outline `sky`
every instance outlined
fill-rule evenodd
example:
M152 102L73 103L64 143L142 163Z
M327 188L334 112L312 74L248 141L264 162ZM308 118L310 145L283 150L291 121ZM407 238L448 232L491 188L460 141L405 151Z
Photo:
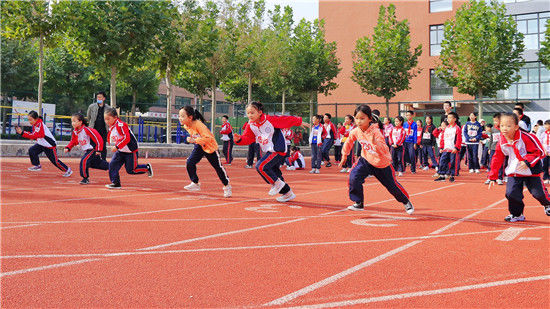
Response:
M283 6L290 5L293 9L294 16L294 20L296 23L303 18L305 18L310 21L312 21L318 17L318 0L266 0L266 10L270 10L277 4Z

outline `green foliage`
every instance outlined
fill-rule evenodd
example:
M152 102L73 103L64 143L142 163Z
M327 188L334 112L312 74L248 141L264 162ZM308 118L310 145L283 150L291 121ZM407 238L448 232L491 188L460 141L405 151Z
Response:
M444 28L444 39L441 45L442 49L440 57L441 64L435 72L451 86L457 87L459 92L479 97L494 97L498 90L506 89L514 82L520 78L517 74L522 65L523 60L521 55L524 49L523 36L516 28L516 24L512 16L507 16L505 5L496 1L489 2L472 0L458 9L454 19L446 22Z
M410 89L410 80L421 72L416 67L418 63L418 58L422 53L422 46L418 45L413 51L410 46L410 32L407 20L397 21L394 4L390 4L387 9L382 5L379 10L378 22L374 29L372 38L364 37L357 40L355 49L353 53L353 65L352 80L358 84L363 92L385 98L387 102L400 91Z
M550 68L550 18L546 21L545 40L541 42L541 47L538 53L539 58L543 65L547 67L548 68Z
M157 94L160 83L160 79L155 70L145 66L134 67L129 70L123 75L121 76L120 89L121 96L119 100L119 106L124 110L131 111L135 103L140 112L147 112L152 105L157 102L158 98Z
M2 21L2 36L9 38L21 40L26 40L40 37L41 35L47 38L53 33L59 25L59 18L52 14L50 7L50 1L38 0L33 0L29 1L1 1Z
M4 38L1 41L2 58L1 61L1 86L2 95L11 94L20 97L24 97L20 91L30 92L32 97L36 99L34 85L38 85L38 72L36 68L38 65L37 56L37 47L33 40L29 40L25 41L21 40L15 40ZM15 94L15 91L20 92Z

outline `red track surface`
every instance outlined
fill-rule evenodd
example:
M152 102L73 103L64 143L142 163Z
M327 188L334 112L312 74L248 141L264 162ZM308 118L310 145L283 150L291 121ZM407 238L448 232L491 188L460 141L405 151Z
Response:
M347 174L339 174L336 167L322 169L322 175L311 175L304 171L282 171L298 198L287 204L279 203L266 194L269 188L255 171L242 168L244 162L238 159L227 170L233 186L233 198L223 199L221 184L206 161L198 166L203 191L194 193L184 192L183 186L189 183L183 159L141 159L153 163L155 178L128 175L121 171L123 190L108 191L103 185L109 182L106 173L92 169L91 185L79 186L78 170L68 179L46 161L42 172L28 172L28 158L2 158L2 191L1 298L3 307L259 307L265 304L276 306L363 307L550 307L550 221L539 204L526 192L526 222L507 224L502 219L508 214L503 185L489 191L482 183L484 175L463 174L455 183L434 183L428 172L422 171L399 179L411 196L416 211L411 217L374 178L367 179L365 185L367 211L351 212L344 210L350 203L347 193ZM71 167L78 169L77 159L66 159Z

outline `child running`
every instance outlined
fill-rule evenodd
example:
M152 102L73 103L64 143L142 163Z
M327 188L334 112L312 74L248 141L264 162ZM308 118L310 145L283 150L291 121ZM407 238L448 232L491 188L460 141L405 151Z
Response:
M199 111L190 106L185 106L179 110L179 121L190 134L187 140L190 144L195 144L194 149L187 159L186 165L187 171L192 182L183 188L190 191L200 191L200 185L196 170L196 166L204 156L209 162L216 172L223 185L224 198L232 197L232 188L229 183L229 179L225 170L221 162L218 150L218 145L213 134L209 130L204 123L204 118ZM237 133L234 137L237 138Z
M492 160L491 165L489 189L494 185L498 175L498 170L508 155L508 165L505 170L508 180L506 188L506 197L508 201L508 208L510 213L504 220L510 222L524 221L525 217L523 214L524 206L523 197L523 188L526 187L533 196L545 209L545 214L550 217L550 195L544 186L541 179L542 167L542 161L545 155L545 151L539 140L535 136L520 129L518 115L511 113L507 113L501 115L500 128L501 135Z
M39 159L39 154L44 152L50 161L59 169L64 172L63 177L69 177L73 173L70 167L68 167L58 159L56 147L56 142L54 137L49 129L45 127L42 117L39 117L37 111L31 111L28 115L29 122L32 126L32 132L30 133L23 131L20 127L16 127L16 132L24 138L35 140L38 142L29 149L29 156L31 161L32 167L28 168L29 171L41 171L41 167Z
M259 102L252 102L246 106L247 115L249 119L249 124L241 136L235 133L235 141L237 145L247 145L254 142L258 142L264 155L261 160L256 163L256 168L258 172L265 181L273 187L269 190L269 195L282 194L276 200L280 202L286 202L295 198L295 195L288 184L284 180L280 168L284 160L286 146L284 137L281 131L282 128L288 128L302 125L302 118L293 116L273 116L263 113L263 105Z
M106 161L101 159L101 153L103 150L103 139L97 130L88 127L88 123L85 117L79 113L72 114L71 123L73 128L71 142L65 147L64 152L68 153L74 146L79 145L84 152L80 162L80 175L82 179L80 182L81 185L85 185L89 184L89 169L90 167L102 170L109 170L109 163Z
M353 116L349 114L345 116L345 120L344 124L342 128L343 130L339 133L342 137L342 145L344 144L349 136L350 132L355 128L355 120ZM344 167L339 171L342 173L349 173L351 170L353 162L353 154L351 151L345 161L345 164L341 165Z
M121 185L119 171L123 165L124 165L128 174L143 174L147 173L148 177L153 177L153 172L151 164L142 165L138 165L138 142L132 131L130 130L128 125L119 118L116 109L112 108L107 108L104 113L104 120L109 126L109 130L107 138L111 144L116 145L110 150L114 153L109 164L109 175L111 184L106 185L107 188L112 189L120 189Z
M357 163L350 173L349 184L349 197L355 203L347 208L355 211L364 209L363 182L370 175L374 175L398 201L402 203L407 213L411 214L415 211L407 193L401 185L397 182L393 168L390 163L391 161L390 154L383 135L377 125L373 125L379 120L373 118L370 107L366 105L360 105L355 112L355 119L357 126L352 132L344 145L342 150L343 158L340 164L342 167L348 155L351 151L356 140L360 143L362 150L362 154Z

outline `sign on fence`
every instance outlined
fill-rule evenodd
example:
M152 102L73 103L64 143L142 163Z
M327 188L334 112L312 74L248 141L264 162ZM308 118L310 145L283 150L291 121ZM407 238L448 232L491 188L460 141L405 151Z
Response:
M30 126L27 115L30 111L34 111L39 112L38 107L38 102L33 102L14 100L12 106L12 125L17 125L19 121L19 126ZM47 103L42 103L43 114L47 115L44 121L47 127L53 127L53 116L55 115L56 105ZM20 116L20 118L15 114L25 114Z

